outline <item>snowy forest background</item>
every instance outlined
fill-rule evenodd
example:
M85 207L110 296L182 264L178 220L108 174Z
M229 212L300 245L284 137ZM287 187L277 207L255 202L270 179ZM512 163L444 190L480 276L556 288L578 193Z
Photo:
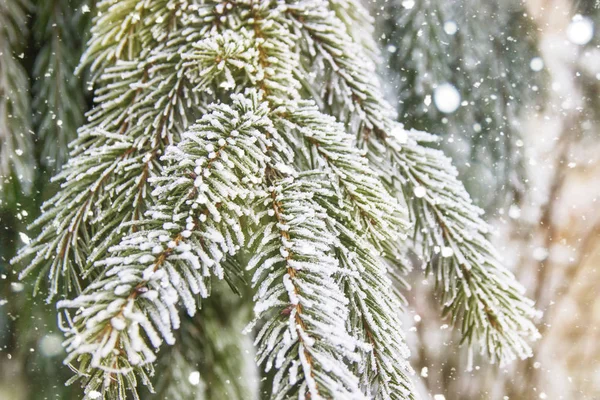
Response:
M450 155L474 201L486 211L485 218L493 226L493 242L541 312L535 322L543 337L533 344L534 356L501 368L459 346L460 336L440 315L431 280L423 280L418 258L413 258L414 269L407 281L416 282L406 294L405 323L417 387L422 399L600 399L600 210L600 5L597 0L378 0L365 3L375 21L375 32L359 32L360 36L374 35L381 54L378 65L388 99L397 107L400 123L441 136L440 147ZM38 215L40 204L57 190L48 180L68 159L68 147L92 102L85 70L73 75L88 36L95 5L91 0L40 0L25 3L25 15L17 31L9 31L4 17L13 0L0 0L0 171L3 175L4 202L0 204L0 399L79 399L78 386L63 386L72 373L62 362L65 356L53 306L31 296L33 280L20 281L10 261L22 245L30 240L26 226ZM26 177L18 188L8 185L4 173L12 150L5 133L12 111L6 107L6 87L7 53L25 72L17 89L33 116L22 128L37 134L16 172ZM242 329L250 318L234 297L222 296L217 307L206 309L217 316L229 315L222 325ZM249 365L237 365L238 374L230 379L239 382L229 398L251 399L251 389L259 384ZM245 351L221 338L221 328L196 333L220 342L207 357L219 359ZM211 385L231 384L216 376L191 398L211 398ZM199 384L192 375L181 378Z

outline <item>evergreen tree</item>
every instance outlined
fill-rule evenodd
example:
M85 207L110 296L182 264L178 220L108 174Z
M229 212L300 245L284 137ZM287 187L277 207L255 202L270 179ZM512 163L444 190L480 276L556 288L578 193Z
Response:
M28 36L27 13L32 4L25 0L1 0L0 5L0 207L4 208L16 202L19 192L30 193L33 181L35 165L33 161L34 154L30 115L31 111L28 93L28 78L22 62Z
M52 171L59 170L68 157L68 145L76 136L77 129L82 125L87 107L81 74L74 74L80 57L85 37L81 32L85 32L89 25L91 12L89 0L39 0L36 4L35 12L34 37L38 48L33 69L33 104L35 128L41 149L40 164ZM68 101L64 101L67 95Z
M521 116L527 111L535 110L542 103L544 83L543 62L539 55L535 27L521 0L502 2L483 0L465 0L451 1L435 0L411 1L393 0L381 2L381 15L379 29L387 61L387 75L394 84L389 86L397 100L397 109L401 120L407 127L424 130L441 136L440 146L455 159L469 191L480 205L489 210L512 201L518 202L524 190L523 148Z
M27 264L21 276L38 275L36 291L43 290L60 309L69 362L88 399L137 397L142 384L151 388L156 365L174 364L170 374L160 375L157 390L165 396L201 396L198 390L178 385L187 373L191 383L207 382L217 393L240 390L249 383L219 390L225 376L237 376L235 358L242 348L238 324L246 318L220 306L210 288L222 279L241 294L242 305L254 305L254 319L244 330L255 339L257 360L269 382L266 392L273 398L414 398L408 355L400 322L402 275L408 268L405 258L408 249L418 252L435 278L444 311L460 327L465 341L502 363L530 356L529 340L538 334L530 319L535 311L486 238L488 229L443 152L430 148L433 136L403 127L386 101L376 72L377 46L364 32L372 32L372 21L358 1L281 1L101 0L79 70L89 68L95 104L73 143L71 158L54 179L62 185L33 226L41 231L13 261ZM223 357L213 330L222 313L231 313L223 321L227 357ZM78 114L64 106L60 112L74 125ZM59 148L53 155L59 165L64 156ZM252 286L254 299L244 295ZM196 359L201 352L210 362Z

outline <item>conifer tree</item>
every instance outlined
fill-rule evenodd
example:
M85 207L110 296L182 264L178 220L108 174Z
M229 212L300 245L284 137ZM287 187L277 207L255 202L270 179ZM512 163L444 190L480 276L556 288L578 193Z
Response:
M101 0L80 69L89 68L96 102L72 145L71 158L54 179L62 185L33 226L41 231L13 261L27 264L21 276L38 275L36 290L47 292L46 300L57 303L66 337L67 360L89 399L137 397L142 384L152 390L157 355L177 360L173 373L185 374L190 358L180 357L197 348L185 335L197 328L198 308L212 301L211 287L222 279L235 289L242 284L252 288L254 317L244 331L255 339L257 362L269 378L269 397L410 399L415 396L399 313L402 307L399 275L406 271L406 247L418 251L435 279L444 311L461 330L465 341L503 363L531 355L527 341L538 335L530 319L535 311L486 238L488 229L466 192L448 158L428 145L433 136L403 127L385 98L376 72L377 48L358 28L372 31L372 20L357 1L281 1ZM205 341L215 340L210 334L193 336ZM231 359L213 368L231 368Z
M28 90L29 85L27 74L22 64L26 42L28 37L27 13L32 5L26 0L1 0L0 5L0 207L4 207L16 201L19 192L29 193L31 189L35 167L30 115L31 111Z
M87 106L82 80L84 74L74 75L80 57L86 30L89 26L89 18L91 11L89 0L39 0L35 5L35 22L32 33L39 48L36 54L33 70L33 95L34 125L41 149L40 164L52 171L59 170L68 157L68 144L75 138L77 130L82 124Z
M387 61L386 77L394 83L388 86L397 100L397 109L401 120L408 127L427 131L440 136L442 148L459 161L458 166L469 191L480 205L489 210L513 201L518 202L525 188L522 161L524 155L522 137L523 125L521 118L525 112L536 110L543 98L544 79L543 62L539 56L535 27L522 1L499 2L484 0L460 0L456 1L430 0L412 2L393 0L380 2L378 28Z

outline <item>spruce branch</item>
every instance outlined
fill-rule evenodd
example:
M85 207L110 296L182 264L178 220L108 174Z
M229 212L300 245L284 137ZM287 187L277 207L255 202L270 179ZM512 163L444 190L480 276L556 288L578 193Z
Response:
M409 399L414 395L400 321L401 298L392 282L408 227L406 203L416 226L415 241L434 270L443 272L440 288L454 319L465 323L465 338L477 342L489 336L488 350L507 359L514 352L525 354L530 306L494 255L477 214L445 156L416 142L424 135L405 131L394 119L394 110L383 99L366 43L350 32L349 19L363 20L362 9L348 10L351 2L248 0L200 3L181 0L109 1L102 1L82 65L89 65L94 74L96 107L90 112L74 146L72 158L58 177L63 187L36 223L44 229L15 260L32 260L24 274L40 268L50 279L50 296L65 294L58 306L65 315L68 357L88 397L119 398L138 395L138 383L150 386L157 350L168 351L189 326L215 280L229 280L240 273L231 261L248 253L255 291L255 318L259 363L273 373L272 397ZM431 255L437 244L446 256L449 247L456 262L445 264Z
M197 311L196 294L205 299L209 294L209 277L213 275L222 280L224 276L222 261L227 255L233 256L245 242L242 224L243 218L252 214L243 200L254 197L254 186L262 181L265 168L267 142L266 131L271 130L266 107L253 92L246 97L234 95L232 105L215 105L203 119L184 133L179 145L168 148L162 160L171 165L164 169L163 176L152 179L154 196L166 200L152 207L140 225L141 229L128 235L117 245L110 248L110 256L94 264L103 270L102 275L73 300L63 300L58 303L59 308L78 309L67 332L67 348L69 355L66 361L91 357L88 368L103 369L109 374L120 371L127 373L131 366L143 366L156 360L151 348L158 348L163 340L172 346L175 340L173 332L181 326L177 304L182 303L190 317ZM111 386L108 381L102 388L110 394ZM89 371L83 370L78 373L85 375ZM169 192L169 197L160 196Z
M441 151L420 145L436 138L429 135L409 130L409 138L402 146L401 151L391 153L398 168L397 175L405 178L401 182L403 192L416 224L414 233L416 242L420 244L426 265L426 271L434 276L444 309L444 315L450 315L453 323L460 324L464 342L486 351L492 361L498 360L502 365L517 358L526 358L532 355L528 340L536 339L540 336L532 320L535 315L535 309L532 301L523 296L524 289L516 280L513 274L503 266L497 253L487 238L489 227L479 216L484 212L473 204L462 184L457 179L458 174L451 162Z
M101 76L105 68L115 64L119 61L130 61L138 59L143 52L157 42L163 42L169 38L171 33L182 26L182 22L180 18L181 10L190 7L196 7L187 0L128 0L116 2L112 0L101 0L96 4L97 12L91 31L91 37L83 54L79 69L90 68L93 80ZM206 6L204 10L211 10Z
M278 114L280 123L285 129L297 131L300 136L310 144L320 162L313 162L311 166L323 168L329 171L338 184L334 185L340 197L327 203L334 210L346 220L363 222L353 226L354 230L344 229L350 240L356 240L357 232L372 231L375 241L379 246L386 241L397 237L397 232L402 232L406 227L402 208L388 194L369 167L367 161L355 147L352 136L345 133L343 128L331 118L319 112L314 105L309 103L300 105L292 111ZM371 335L371 341L380 346L387 346L385 350L367 356L375 365L367 371L368 386L376 382L378 397L397 396L393 398L406 398L410 395L412 386L408 377L410 366L397 362L407 357L408 351L399 332L400 322L397 316L382 317L381 311L384 307L375 300L376 306L368 307L361 298L361 317L372 318L374 314L381 318L378 322L387 323L383 328L395 333L394 339L387 337L379 327L372 328L377 332L373 335L367 324L363 324L365 332ZM381 269L381 260L378 265L371 259L366 271L368 276L375 275L369 283L392 287L385 276L387 272L385 268ZM358 297L376 289L363 282L361 289L356 291ZM385 306L398 306L393 293ZM346 198L345 209L336 208L333 204L342 204ZM267 86L267 93L277 93L277 88L272 89ZM275 392L279 387L280 383L276 381L274 385ZM269 60L285 62L271 56ZM348 284L354 287L357 283L352 281ZM307 159L314 160L314 157L305 155ZM355 212L354 216L349 216L347 212ZM394 367L389 363L394 360ZM315 190L307 188L306 191Z
M359 220L363 223L356 227L357 231L367 232L372 236L371 241L378 246L398 240L400 235L408 229L408 216L405 209L398 202L386 189L364 155L355 145L353 137L345 131L344 127L333 118L320 112L312 102L304 102L294 113L289 116L289 121L282 121L298 132L303 139L309 143L318 157L318 161L313 161L313 168L329 171L333 179L337 180L335 187L341 192L340 197L348 202L347 206L349 210L355 210L356 214L350 217L354 220Z
M61 191L44 205L42 214L33 224L42 227L40 234L27 245L12 262L18 263L26 259L32 260L20 275L22 279L32 271L41 267L35 289L37 293L45 273L49 277L50 298L58 293L60 279L65 290L81 291L81 278L87 275L87 258L90 250L87 244L93 232L86 228L86 222L97 217L101 203L99 196L106 181L115 176L119 177L119 184L134 178L124 170L123 166L114 162L129 154L132 145L130 139L124 136L94 129L80 131L78 139L73 143L74 151L71 160L63 171L54 178L55 181L63 181Z
M324 6L315 6L295 9L292 14L306 33L303 37L305 45L313 48L312 54L329 68L328 74L335 75L342 84L326 85L325 92L334 91L322 100L323 106L355 130L360 145L367 150L370 161L383 175L390 189L405 200L412 212L411 218L415 226L415 238L422 251L422 257L438 275L438 286L446 310L456 324L461 324L464 338L470 344L477 344L494 359L499 359L503 364L517 357L524 358L531 356L531 350L526 341L540 336L531 321L535 313L532 302L523 295L523 289L501 263L486 235L487 226L480 217L481 212L473 206L449 159L441 152L423 146L418 140L424 136L405 129L392 119L395 112L384 99L372 62L366 62L365 51L355 44L339 20L336 25L338 29L326 29L324 21L331 18ZM463 269L453 275L448 275L444 258L434 257L434 249L452 251L451 268ZM431 199L426 204L427 212L419 212L420 194L424 191ZM406 191L411 184L416 192ZM424 232L420 224L426 224ZM448 195L449 188L453 195ZM433 220L430 213L436 216Z
M377 134L391 131L395 125L393 119L395 115L394 109L384 100L379 79L373 79L376 75L374 61L366 56L365 49L348 34L345 26L326 5L318 1L307 1L290 8L289 12L299 30L298 34L302 40L301 45L305 52L311 56L309 68L312 73L323 74L326 79L318 80L319 84L307 89L318 99L321 107L328 111L340 121L346 124L352 133L360 139L359 133L369 136L372 130Z
M258 286L255 309L256 319L267 319L256 338L259 363L265 363L267 372L274 366L277 370L273 383L272 398L283 399L291 396L305 398L363 398L358 380L346 365L343 358L351 357L352 362L359 359L355 353L358 343L346 332L345 323L348 316L347 299L333 278L340 272L337 261L332 255L333 239L326 226L324 210L311 200L312 192L304 190L301 176L285 178L273 182L264 201L271 209L266 212L265 219L249 242L249 246L255 255L248 264L248 269L255 270L252 280L254 285Z
M356 213L354 219L365 221L365 225L359 225L353 233L362 232L361 228L366 227L377 231L379 235L377 239L395 237L395 232L401 231L405 225L401 208L399 208L397 202L390 197L371 171L366 160L355 147L351 136L346 134L341 126L325 115L321 113L309 102L302 103L290 110L282 107L280 99L273 106L277 112L274 121L284 129L293 132L308 142L315 150L316 156L322 160L314 165L328 168L339 183L343 193L342 198L347 198L351 200L346 206L345 212ZM261 26L254 28L254 33L265 38L265 46L258 48L258 55L266 54L261 60L269 58L270 65L259 64L257 69L275 66L274 70L284 77L291 76L282 66L291 64L289 59L282 58L286 53L283 49L294 41L287 40L277 46L271 46L268 40L272 34L260 30ZM269 99L275 102L277 97L284 99L288 96L295 98L300 96L288 89L282 94L279 86L272 87L269 75L257 74L265 79L250 79L256 82L270 95ZM395 382L399 385L411 387L405 375L400 375ZM396 352L392 347L390 351L396 356L406 356L407 352ZM274 391L280 388L281 382L276 382ZM399 320L395 319L396 325L395 329L399 329ZM255 18L256 24L262 23L261 19ZM304 158L313 159L309 154ZM286 133L286 137L295 136ZM337 204L337 199L330 202ZM228 62L230 58L222 58ZM374 359L381 361L378 357Z
M233 68L242 69L242 76L246 76L248 72L257 74L241 81L254 83L267 94L266 98L271 104L276 124L283 125L282 121L287 117L289 121L294 121L297 133L314 142L322 157L326 156L333 171L344 184L345 190L354 201L353 208L358 204L358 211L367 215L369 220L375 220L378 229L388 235L394 223L401 222L402 214L395 201L390 198L369 168L367 162L353 145L353 141L343 134L341 128L313 107L300 108L305 114L298 113L296 106L285 104L289 97L296 98L299 94L290 94L289 87L300 87L296 84L281 87L281 79L289 79L293 76L289 67L283 67L290 64L287 50L294 40L280 40L285 37L284 27L255 17L253 30L241 31L246 37L259 36L265 39L257 42L256 51L247 52L250 62L231 63L233 53L222 54L230 48L229 43L240 36L216 33L214 38L208 37L194 46L190 53L184 53L184 60L197 59L201 61L199 68L189 76L192 83L196 83L195 79L213 82L221 78L225 83L238 82L233 78L233 74L204 68L201 60L209 61L214 57L231 64ZM150 179L159 186L151 193L159 202L150 210L166 214L165 210L175 210L176 216L182 201L171 203L173 197L187 200L187 196L177 197L178 190L172 185L182 185L182 174L174 174L174 168L165 168L163 178ZM113 251L119 252L124 251L124 256L114 256L109 259L110 266L101 261L96 265L108 267L107 277L116 274L115 265L125 268L131 267L139 271L137 257L131 254L138 242L133 239L145 236L145 226L140 232L136 232L122 242L122 245L113 247ZM269 132L270 149L268 163L273 171L279 170L285 174L290 170L285 164L290 162L293 153L285 141L276 140L278 133L274 130ZM119 288L119 294L115 291L112 295L126 295L129 300L132 292L126 287L139 287L142 282L118 286L108 279L99 279L92 285L95 297L99 294L98 289L102 288L109 291ZM186 147L186 133L183 141L176 147L170 147L162 161L168 160L171 153L173 162L186 154L190 157L198 157L193 146ZM158 318L153 318L152 323L161 327L160 331L167 342L172 341L171 328L178 328L178 320L174 318L167 322L167 326L160 325ZM84 294L72 301L62 302L63 306L81 308L80 300L84 302L91 300ZM216 186L216 190L223 190L222 186L226 180L210 181L206 183L200 183L201 188L206 186L207 190L211 190L211 186ZM351 374L343 377L350 390L358 394L360 392L351 378ZM162 235L179 246L180 233L174 238L159 230L153 237ZM157 253L162 263L169 259L172 254L168 249ZM218 115L208 115L205 120L213 124L223 125L224 121L218 123ZM103 352L99 353L100 349L96 348L91 350L93 355L101 354L97 360L103 359ZM74 320L75 328L85 320L76 316ZM164 193L169 193L169 204L163 204ZM71 348L71 357L78 356L78 348ZM293 140L294 133L286 132L284 136L289 140ZM258 168L254 166L243 171L246 175ZM90 338L94 340L95 331L90 330ZM203 247L198 243L193 243L192 248ZM91 367L100 367L101 363L97 361ZM343 363L339 368L350 371ZM206 264L207 260L200 258L200 262ZM116 340L114 344L106 339L107 343L119 345ZM325 129L315 128L324 124ZM229 254L236 250L229 247ZM134 360L143 359L139 354ZM210 49L212 53L207 53L205 49ZM186 163L179 161L178 166ZM243 155L248 155L247 148ZM213 211L208 203L208 210ZM223 277L218 272L216 277ZM243 41L239 47L244 48ZM90 350L84 346L83 351ZM231 114L225 117L231 119ZM302 129L297 128L301 123ZM150 348L144 345L143 349ZM163 307L168 310L168 305ZM153 331L148 335L153 336Z
M103 64L102 74L96 80L95 101L98 105L87 114L88 123L80 129L78 141L74 143L70 161L54 180L62 183L64 188L42 206L43 213L31 227L43 227L41 233L21 251L13 262L30 261L22 276L39 269L40 276L46 273L49 281L48 300L60 293L80 293L80 283L74 281L93 273L90 267L105 254L108 248L118 242L125 229L136 230L136 223L152 203L148 180L160 172L160 165L157 160L164 148L178 138L185 128L195 121L202 111L198 106L201 96L190 90L186 75L181 73L181 45L187 43L180 30L170 31L170 25L179 26L173 23L163 29L163 25L145 25L137 34L162 39L153 43L156 48L142 60L118 61L115 65ZM111 135L124 136L131 146L111 149L102 167L83 169L86 165L94 163L94 155L87 152L87 147L104 149L104 143ZM198 28L191 31L189 40L200 37L211 23L214 5L199 9L188 22ZM129 3L132 14L136 9L134 3L120 2L109 8L109 1L99 4L99 15L95 20L95 26L107 18L113 18L113 26L124 11L122 7ZM94 30L88 49L100 40ZM161 17L163 8L157 10L144 2ZM94 134L98 131L112 133L107 136ZM117 51L112 47L103 47L107 51Z
M349 328L354 337L367 344L367 348L362 348L365 364L357 369L364 392L377 399L413 399L414 391L410 378L413 373L407 360L410 352L405 343L401 328L400 313L403 308L402 297L391 278L395 275L392 267L387 263L384 256L387 252L378 250L368 240L368 236L356 235L361 231L359 219L348 219L347 212L353 207L338 193L325 173L313 183L318 188L314 199L327 210L327 223L336 236L335 247L336 256L343 271L340 275L340 283L350 302ZM388 295L381 296L382 291Z

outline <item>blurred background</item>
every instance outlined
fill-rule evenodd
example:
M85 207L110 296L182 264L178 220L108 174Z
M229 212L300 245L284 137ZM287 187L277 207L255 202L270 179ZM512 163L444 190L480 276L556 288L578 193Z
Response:
M536 323L544 337L534 344L534 358L504 366L496 365L460 346L459 334L440 315L431 280L423 279L420 260L413 256L412 290L407 292L406 330L409 334L415 378L423 399L600 399L600 151L600 0L377 0L364 2L371 9L381 50L379 62L390 102L397 106L400 121L410 128L422 129L440 136L439 145L452 157L467 188L491 225L493 240L507 265L512 269L540 310ZM91 103L85 75L72 75L78 59L62 59L61 47L83 50L95 4L92 0L0 0L0 158L11 145L4 134L22 113L21 130L35 132L34 141L19 146L30 146L35 156L21 167L20 175L31 176L32 188L14 179L4 179L0 188L6 194L0 204L0 399L75 399L79 390L63 386L72 373L62 363L64 353L53 307L31 296L34 282L19 282L17 269L9 264L17 248L31 236L25 228L38 213L39 205L56 190L48 181L67 158L67 144L73 137ZM220 357L245 350L222 342L207 357ZM23 84L10 90L7 85L7 75L17 71ZM190 392L190 399L211 398L209 387ZM211 335L218 341L218 331L207 330L193 335ZM18 96L24 99L15 109L9 98Z
M407 125L441 135L441 146L451 155L474 200L485 210L497 249L536 303L540 313L536 322L543 336L534 346L534 358L507 366L490 365L484 357L471 356L466 349L459 347L459 337L439 315L430 282L416 271L410 282L416 282L408 296L414 367L425 399L600 399L600 2L595 0L459 1L382 1L374 8L384 54L388 59L384 69L394 83L390 97L396 99L401 120Z

